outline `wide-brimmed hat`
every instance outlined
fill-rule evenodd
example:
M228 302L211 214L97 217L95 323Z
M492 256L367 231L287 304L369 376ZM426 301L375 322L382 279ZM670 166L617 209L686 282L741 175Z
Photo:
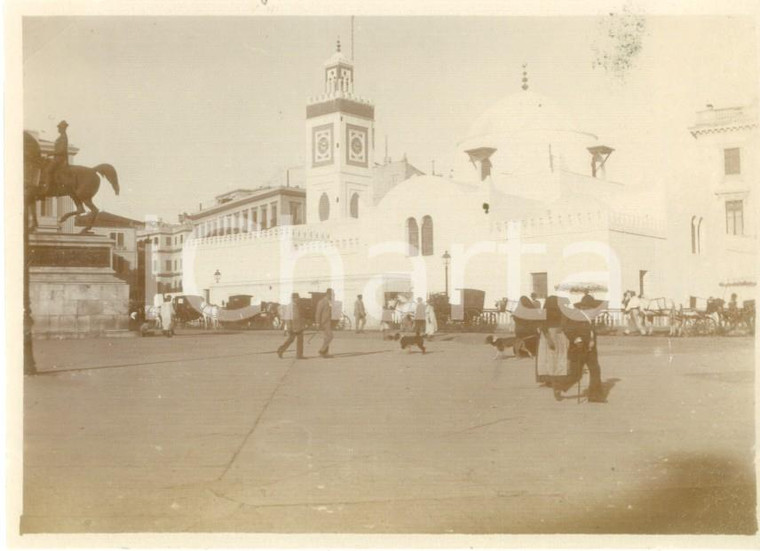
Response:
M590 309L595 308L601 305L604 301L599 300L595 299L592 295L587 294L582 297L581 301L574 303L574 307L578 309Z
M59 128L63 127L65 128L69 126L67 122L64 120L60 121L57 126Z

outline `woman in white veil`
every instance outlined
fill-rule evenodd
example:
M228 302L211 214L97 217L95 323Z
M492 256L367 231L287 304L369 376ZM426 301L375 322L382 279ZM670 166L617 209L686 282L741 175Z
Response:
M438 331L438 327L437 320L434 308L431 299L428 299L426 306L425 315L425 336L432 337Z

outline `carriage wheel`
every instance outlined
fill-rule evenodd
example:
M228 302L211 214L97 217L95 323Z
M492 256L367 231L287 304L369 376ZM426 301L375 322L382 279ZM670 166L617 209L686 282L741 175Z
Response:
M467 326L474 326L479 325L480 321L480 316L481 312L476 309L467 309L464 313L464 324Z
M714 319L710 317L707 317L702 320L702 330L701 335L709 336L713 336L718 334L718 326Z
M350 329L351 325L350 318L349 320L345 314L339 319L334 322L334 330L343 330Z
M717 325L713 319L709 317L706 317L696 320L694 327L694 334L701 336L708 336L717 334Z

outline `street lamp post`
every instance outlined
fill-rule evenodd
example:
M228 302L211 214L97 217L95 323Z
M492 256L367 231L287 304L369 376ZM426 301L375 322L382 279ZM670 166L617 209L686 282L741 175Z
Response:
M442 257L444 263L445 273L445 294L448 299L449 293L449 266L451 258L450 254L446 250Z

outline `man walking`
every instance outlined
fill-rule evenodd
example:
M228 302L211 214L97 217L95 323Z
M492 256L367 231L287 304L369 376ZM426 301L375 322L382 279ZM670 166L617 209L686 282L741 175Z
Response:
M356 333L362 333L366 322L366 311L365 307L363 303L363 298L361 294L358 294L355 302L354 309L354 315L356 322Z
M582 378L584 366L588 367L590 378L587 397L589 402L606 403L601 377L601 369L599 364L595 323L592 315L586 315L584 310L593 310L598 311L600 306L604 305L603 301L597 300L587 292L582 298L580 302L573 304L583 317L579 319L568 319L565 324L565 333L569 342L568 358L570 371L577 382Z
M329 357L329 346L333 338L332 327L332 312L333 290L328 288L323 298L317 304L315 315L315 321L320 329L323 333L324 337L322 346L319 350L319 354L324 358Z
M284 353L292 343L296 339L296 359L304 359L303 350L303 334L305 327L302 313L300 307L300 298L298 293L293 293L291 297L291 319L288 324L288 337L284 343L278 348L277 353L281 359Z

